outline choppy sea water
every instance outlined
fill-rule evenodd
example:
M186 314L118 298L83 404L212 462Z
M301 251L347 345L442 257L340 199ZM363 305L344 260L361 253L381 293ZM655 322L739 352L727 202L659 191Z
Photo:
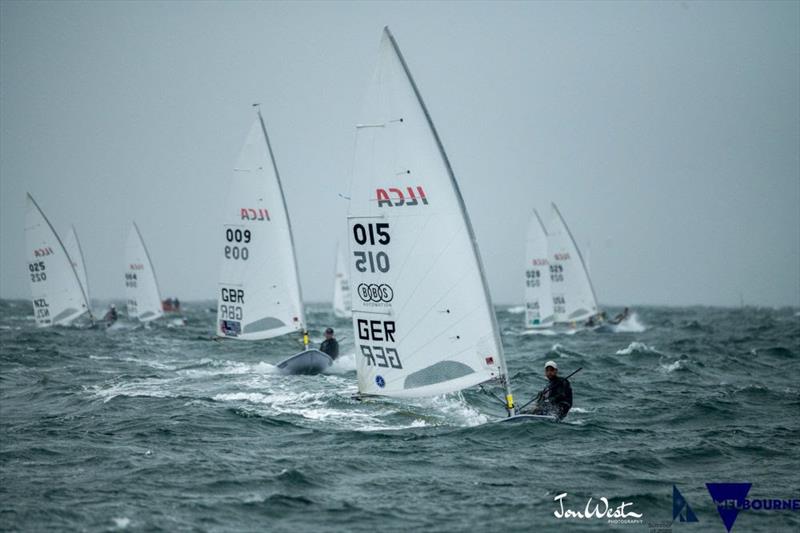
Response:
M541 366L548 359L558 359L562 373L584 367L573 379L575 407L564 423L493 424L503 413L495 400L477 391L411 401L357 401L350 321L334 319L325 305L311 306L308 318L317 343L325 326L336 327L344 355L325 376L288 377L275 374L275 363L301 346L291 337L255 343L213 341L213 302L185 304L186 325L170 320L145 328L122 322L107 331L69 328L35 329L28 302L1 301L0 310L0 530L265 531L475 531L562 531L601 530L651 531L651 527L671 527L673 531L726 531L705 485L710 482L752 482L748 498L800 498L800 314L793 309L637 308L634 322L622 330L544 335L524 332L517 309L500 308L497 313L518 404L544 385ZM565 493L565 506L583 512L588 498L607 498L613 506L630 501L625 510L642 514L641 523L609 523L607 519L558 519L556 496ZM733 531L800 531L800 511L748 511L739 513ZM673 484L680 490L700 522L672 523Z

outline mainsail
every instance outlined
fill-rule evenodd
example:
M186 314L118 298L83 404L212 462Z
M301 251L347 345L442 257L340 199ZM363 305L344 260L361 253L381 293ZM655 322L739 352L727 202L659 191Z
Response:
M555 319L556 323L565 323L582 321L597 314L598 310L594 290L580 252L564 220L555 204L553 203L548 239L549 247L551 277Z
M217 336L247 340L265 339L297 331L305 331L305 318L290 222L277 168L262 117L259 111L240 154L229 185L219 251L222 260L218 295Z
M357 126L355 156L348 217L350 252L348 258L353 299L353 318L359 392L364 395L410 397L443 394L497 379L506 386L507 407L510 411L513 405L498 329L475 238L454 174L421 96L391 33L385 28L380 46L379 58L365 98L361 123Z
M88 303L91 308L91 300L88 282L88 278L85 261L80 243L74 226L71 226L64 243L65 248L84 291Z
M137 225L134 221L129 233L125 250L125 281L128 317L147 322L163 316L162 301L153 265Z
M352 302L349 281L347 273L347 264L342 253L341 249L337 243L336 258L336 265L334 278L333 299L333 307L334 315L341 318L349 318L352 316L351 307Z
M87 297L78 275L62 242L32 196L28 193L26 207L25 230L27 268L30 279L34 314L37 326L42 327L54 325L68 325L83 314L91 312Z
M526 241L525 272L525 324L527 328L546 328L552 326L554 320L553 300L551 290L551 281L548 257L548 240L546 231L537 211L534 209L529 221Z

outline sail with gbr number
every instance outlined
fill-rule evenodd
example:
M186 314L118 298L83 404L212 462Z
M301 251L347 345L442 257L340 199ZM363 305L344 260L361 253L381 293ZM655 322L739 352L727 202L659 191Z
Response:
M550 272L548 257L548 237L537 211L533 210L529 222L526 243L525 272L525 327L530 328L547 328L552 326L554 322Z
M279 176L263 120L259 110L241 151L229 185L219 250L222 261L219 285L217 323L217 335L221 337L249 340L265 339L305 330L305 318L290 222Z
M336 258L336 266L334 278L333 301L333 309L335 317L344 318L348 318L352 317L351 308L352 303L349 280L347 273L347 264L342 253L341 249L337 243Z
M26 204L25 231L27 269L30 278L34 315L37 327L45 327L55 325L68 325L84 314L88 314L92 318L91 312L87 297L70 257L58 235L30 194L28 194Z
M555 204L553 203L548 237L553 298L555 318L556 323L567 323L583 321L597 314L598 309L594 290L582 257L569 229Z
M163 316L162 302L154 268L138 227L134 221L129 232L125 250L125 281L128 317L144 322L148 322Z
M356 134L356 146L348 215L350 251L348 259L353 300L353 320L359 392L363 395L406 397L437 395L495 380L505 385L508 410L513 405L498 329L472 227L449 161L405 62L390 31L385 28L380 46L377 66L371 79Z

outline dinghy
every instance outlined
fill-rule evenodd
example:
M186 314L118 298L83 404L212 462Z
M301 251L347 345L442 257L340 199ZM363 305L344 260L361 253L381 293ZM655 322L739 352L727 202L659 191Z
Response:
M282 361L276 365L280 372L285 374L300 375L312 375L320 373L332 365L333 361L330 356L316 349L307 349Z
M163 316L162 303L160 292L153 265L137 224L133 222L126 242L125 253L125 290L127 302L127 313L129 317L146 323Z
M334 278L333 301L333 311L335 316L339 318L352 318L351 305L352 304L349 281L347 274L347 264L343 256L342 250L337 242L336 259L336 265Z
M594 289L579 249L557 206L553 203L551 207L551 222L549 226L548 241L552 292L555 323L573 326L580 325L589 318L598 315L598 309Z
M360 122L356 127L356 144L348 214L350 286L353 296L353 322L359 397L379 396L405 398L438 395L490 383L504 388L504 406L509 415L514 414L513 397L495 316L474 233L456 179L436 130L392 34L385 28L380 46L378 62L368 88Z
M552 327L554 322L553 296L551 290L550 264L548 258L548 244L547 233L537 211L534 208L529 221L526 243L525 272L525 327L531 329L544 329Z
M262 115L259 109L240 154L229 186L221 236L220 250L222 258L219 286L216 329L218 337L242 340L256 340L267 339L291 333L301 333L306 351L309 343L290 220L276 163ZM319 358L312 353L298 358L301 352L281 362L286 373L320 367Z
M86 293L71 259L57 233L31 195L27 193L25 225L26 259L31 288L34 316L37 327L46 327L56 325L68 325L85 314L93 321L91 310Z

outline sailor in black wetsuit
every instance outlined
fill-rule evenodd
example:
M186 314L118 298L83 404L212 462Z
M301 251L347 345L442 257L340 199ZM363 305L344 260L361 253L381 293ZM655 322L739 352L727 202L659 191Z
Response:
M339 353L339 348L337 340L334 337L334 332L332 328L327 328L325 331L325 340L321 344L319 350L324 353L330 356L333 361L338 357Z
M545 364L545 374L550 383L539 393L533 407L529 412L530 414L545 415L556 415L560 420L564 418L572 407L572 391L570 382L564 378L558 377L558 368L556 362L548 360Z

